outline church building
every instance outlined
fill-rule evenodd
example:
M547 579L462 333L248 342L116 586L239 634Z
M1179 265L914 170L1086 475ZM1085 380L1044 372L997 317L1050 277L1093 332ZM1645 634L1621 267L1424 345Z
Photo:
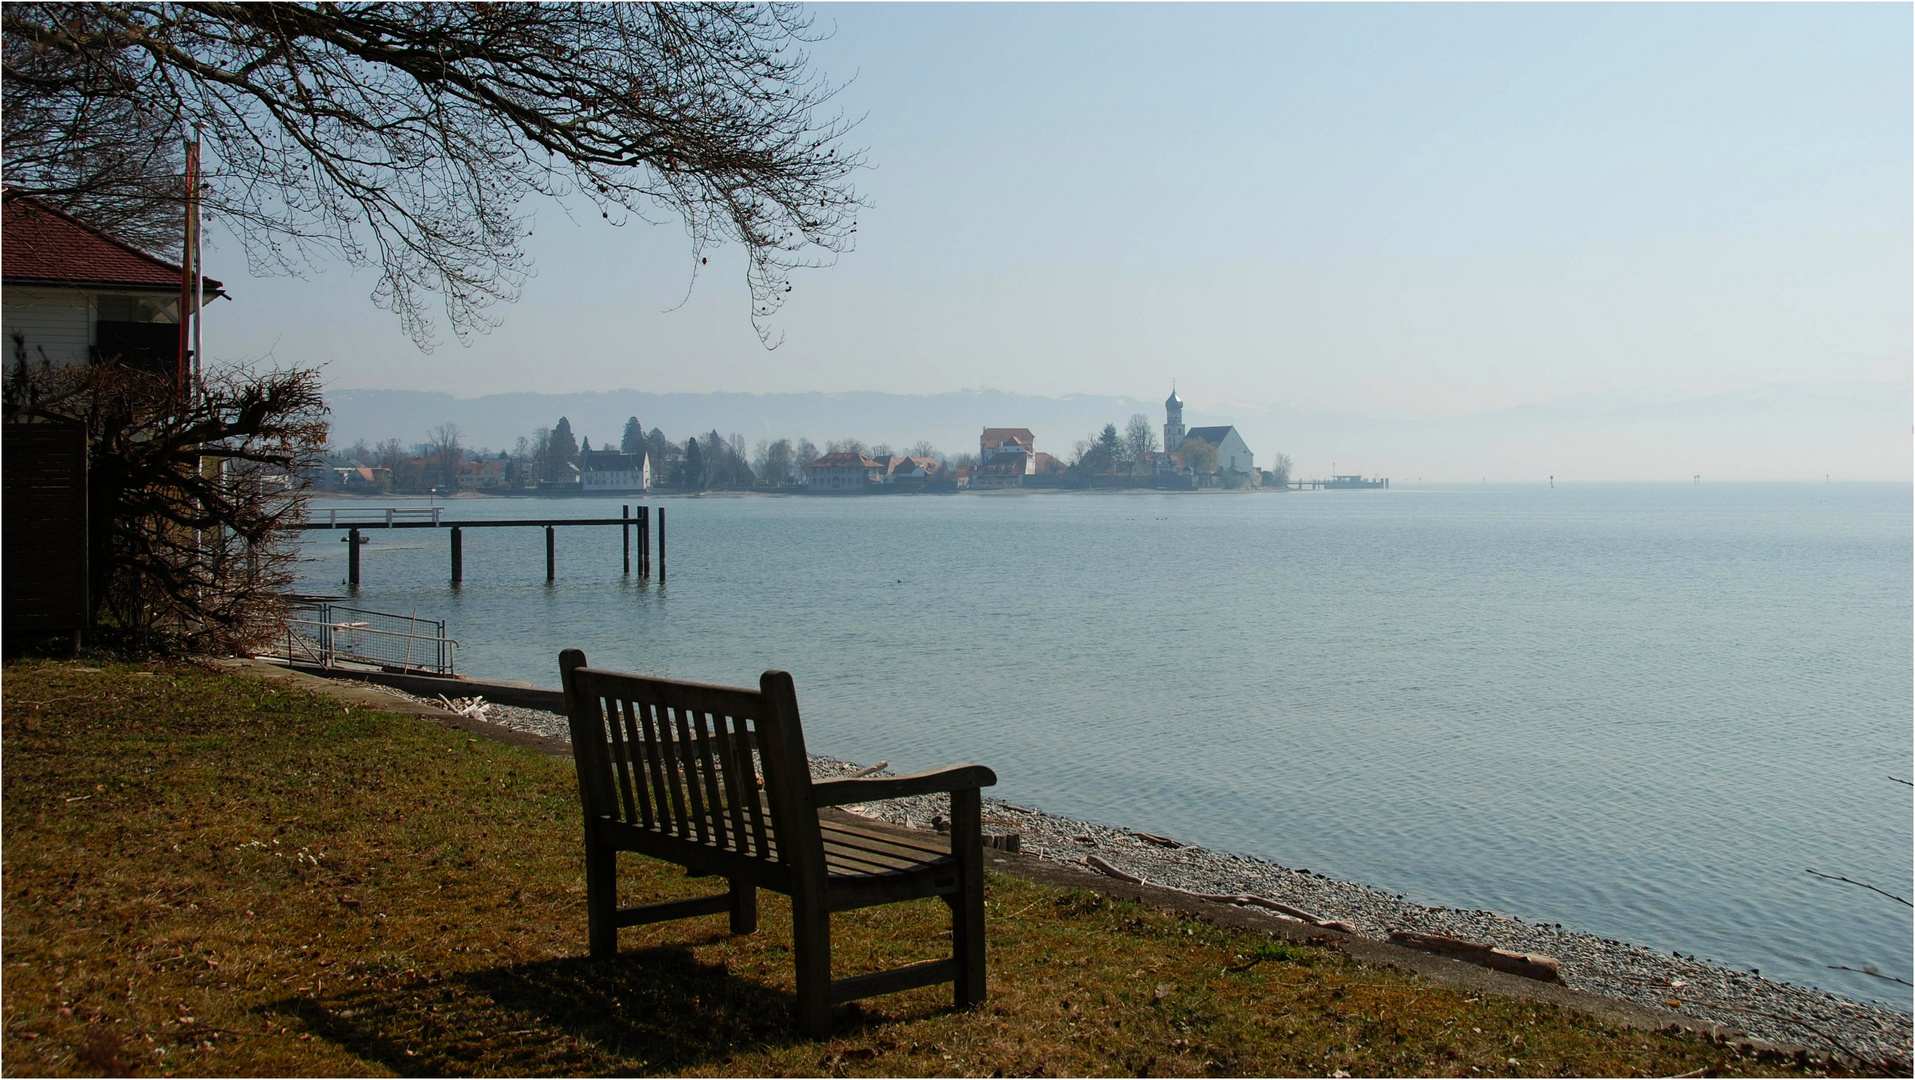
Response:
M1167 452L1176 452L1187 438L1195 438L1210 445L1217 450L1218 470L1257 476L1252 453L1234 426L1211 426L1186 429L1182 418L1183 404L1174 388L1165 403L1164 447Z

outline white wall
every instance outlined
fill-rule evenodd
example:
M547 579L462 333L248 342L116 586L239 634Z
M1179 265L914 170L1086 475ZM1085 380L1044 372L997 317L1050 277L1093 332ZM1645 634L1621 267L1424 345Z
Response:
M1254 458L1247 445L1233 427L1225 436L1219 448L1219 468L1224 470L1233 469L1247 473L1254 470Z
M11 368L14 351L13 335L18 332L24 338L30 363L38 364L43 353L56 366L76 366L86 363L90 356L92 320L91 295L78 290L7 288L0 296L0 336L6 365Z
M582 488L586 490L619 491L645 491L647 486L639 470L635 469L613 470L590 471L582 473Z

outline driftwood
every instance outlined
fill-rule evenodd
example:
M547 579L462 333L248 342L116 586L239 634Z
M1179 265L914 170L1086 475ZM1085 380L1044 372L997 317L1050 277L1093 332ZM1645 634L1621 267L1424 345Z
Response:
M1544 982L1561 982L1558 960L1548 956L1515 952L1447 936L1400 929L1389 934L1389 943L1447 957Z
M1084 861L1087 866L1113 878L1135 884L1146 885L1188 895L1202 900L1239 906L1253 906L1267 909L1291 920L1345 933L1356 934L1356 929L1340 921L1324 919L1307 911L1270 898L1248 894L1212 894L1151 882L1139 876L1120 870L1096 855L1087 855Z

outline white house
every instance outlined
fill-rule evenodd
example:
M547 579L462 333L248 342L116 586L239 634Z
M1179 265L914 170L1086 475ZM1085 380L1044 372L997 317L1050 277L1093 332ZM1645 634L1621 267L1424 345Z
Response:
M0 243L5 249L3 283L0 287L0 336L10 362L17 334L31 363L46 361L55 366L73 366L109 357L152 370L175 373L179 363L179 319L182 271L179 266L154 257L35 198L8 193L0 197ZM218 281L203 279L204 293L208 300L224 295Z
M803 466L804 482L808 491L815 493L849 493L870 491L882 483L884 465L861 454L845 452L839 452L826 455Z
M637 454L630 454L605 450L585 451L580 456L580 485L583 491L599 493L633 492L642 493L649 489L650 471L648 454L642 448Z
M1039 455L1034 448L1034 436L1028 428L987 428L982 431L977 466L971 471L969 487L977 488L1019 487L1023 485L1025 477L1035 473Z

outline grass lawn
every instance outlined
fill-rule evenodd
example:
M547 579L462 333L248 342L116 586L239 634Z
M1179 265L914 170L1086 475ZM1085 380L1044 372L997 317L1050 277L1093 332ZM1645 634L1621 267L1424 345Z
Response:
M20 662L4 667L4 982L0 982L6 1074L423 1074L1252 1074L1621 1075L1782 1074L1793 1069L1741 1058L1699 1039L1613 1028L1571 1011L1496 997L1475 998L1412 975L1357 965L1331 946L1295 945L1085 893L993 875L988 884L990 1002L971 1012L951 1011L948 988L929 988L840 1008L835 1039L807 1043L794 1030L788 905L763 893L760 933L731 938L722 915L624 931L618 958L587 960L579 813L570 765L414 719L344 705L292 688L189 667ZM926 901L835 916L834 975L948 953L948 916L941 902ZM670 866L625 856L621 904L718 891Z

